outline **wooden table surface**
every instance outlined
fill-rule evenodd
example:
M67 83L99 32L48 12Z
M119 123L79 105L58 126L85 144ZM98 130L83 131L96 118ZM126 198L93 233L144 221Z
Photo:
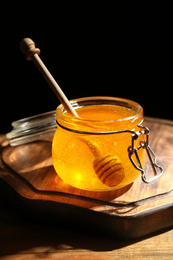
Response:
M125 241L121 241L110 235L100 232L93 232L90 230L79 230L74 227L69 230L58 224L56 227L37 223L33 223L24 219L11 209L5 204L3 198L1 198L0 203L0 259L8 260L33 259L91 259L173 259L173 230L166 230L158 235L158 233L151 236L136 240Z
M4 197L0 196L0 259L6 259L10 260L19 259L81 259L160 259L173 259L173 230L170 228L161 232L137 239L125 241L118 239L115 235L111 235L100 230L92 230L88 228L79 228L75 225L69 229L60 223L55 224L55 223L50 224L43 223L29 219L23 218L17 210L17 212L9 206ZM0 136L1 139L4 136Z

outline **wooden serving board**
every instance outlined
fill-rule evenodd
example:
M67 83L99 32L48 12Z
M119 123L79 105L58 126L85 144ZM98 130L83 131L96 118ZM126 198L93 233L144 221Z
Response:
M36 217L41 219L45 219L49 222L54 221L70 225L88 225L111 232L125 239L140 237L167 228L173 227L173 122L168 120L163 120L151 118L145 118L144 125L150 128L150 144L156 155L157 161L164 169L164 175L160 178L150 184L144 184L140 177L131 185L120 190L108 192L92 192L76 189L66 184L57 176L52 165L51 154L51 142L44 140L14 147L1 145L0 172L0 191L5 198L16 208L31 218ZM147 178L152 177L153 174L148 163L146 166Z

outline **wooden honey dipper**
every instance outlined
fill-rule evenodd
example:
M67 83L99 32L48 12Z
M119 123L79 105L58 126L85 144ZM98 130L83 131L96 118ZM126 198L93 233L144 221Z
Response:
M125 176L125 172L121 162L119 158L117 156L113 155L111 155L103 154L102 151L97 142L88 140L83 138L80 139L89 147L89 148L95 157L95 159L93 163L93 167L96 174L102 183L110 187L114 187L121 183Z
M123 180L125 175L124 173L124 169L119 158L117 156L111 155L102 155L101 150L97 143L92 141L89 141L83 138L82 137L82 141L85 142L92 152L96 159L95 160L93 164L93 167L98 178L106 185L110 187L113 187L117 185ZM40 49L39 49L35 47L35 43L29 38L25 38L21 41L20 46L20 48L22 52L26 55L26 59L28 60L32 60L46 80L64 107L73 117L78 118L79 118L78 114L77 113L63 92L60 87L50 73L38 55L40 54Z

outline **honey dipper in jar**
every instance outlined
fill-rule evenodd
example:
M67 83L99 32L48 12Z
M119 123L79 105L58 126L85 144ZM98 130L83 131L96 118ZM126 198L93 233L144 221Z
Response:
M95 159L93 165L94 170L97 176L103 184L104 184L110 187L114 187L121 183L125 176L124 168L120 160L117 156L113 155L106 154L102 154L101 148L99 146L96 141L90 141L83 138L81 138L82 141L87 144L88 147L95 157Z
M88 146L92 152L95 157L95 162L94 160L93 166L95 173L102 183L110 187L113 187L118 185L123 180L125 175L123 166L122 165L120 159L116 156L112 155L102 154L101 150L97 143L84 139L82 139ZM74 118L78 118L78 115L61 89L39 57L40 50L37 48L35 48L35 44L31 39L27 38L26 38L24 39L23 39L20 45L22 52L26 54L26 58L29 60L33 60L35 64L45 78L52 89L66 109Z
M57 127L52 144L52 159L55 170L59 177L66 183L76 188L91 191L108 191L121 188L131 183L140 175L140 171L136 169L129 159L127 151L131 143L131 137L129 133L140 130L138 125L142 123L143 117L143 110L141 106L133 101L112 97L93 97L76 99L70 102L65 95L42 61L39 56L40 50L35 47L35 43L30 38L24 38L20 45L21 51L26 54L27 60L32 60L46 80L62 104L56 108L56 117ZM142 165L145 165L145 149L139 150ZM136 140L138 147L140 144L140 140L145 140L144 134L140 135L139 140ZM118 156L114 156L114 146L115 141L117 144L117 152ZM116 131L116 138L109 134ZM102 143L105 148L103 150ZM125 132L129 134L124 135ZM83 146L81 145L83 141Z

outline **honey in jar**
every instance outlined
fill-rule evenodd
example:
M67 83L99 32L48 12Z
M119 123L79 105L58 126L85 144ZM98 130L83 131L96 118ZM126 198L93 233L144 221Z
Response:
M129 158L128 150L132 142L132 134L141 130L140 125L143 120L143 110L141 106L135 102L125 99L110 97L91 97L73 100L71 103L79 117L75 118L68 113L61 104L56 110L57 129L54 135L52 146L52 157L55 170L61 179L66 183L77 188L92 191L107 191L119 189L132 183L141 173L132 164ZM145 150L141 149L138 154L140 158L140 162L144 165L145 161ZM136 147L140 147L140 141L146 139L142 133L135 142Z

